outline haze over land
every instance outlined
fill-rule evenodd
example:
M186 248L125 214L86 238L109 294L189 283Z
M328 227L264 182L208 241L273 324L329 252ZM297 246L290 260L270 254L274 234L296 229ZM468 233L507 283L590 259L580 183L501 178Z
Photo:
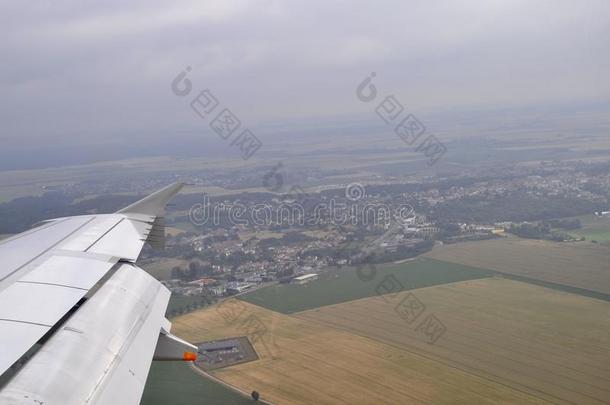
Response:
M0 49L6 62L0 66L0 238L23 232L50 218L114 212L173 182L187 183L165 214L166 249L157 251L146 245L137 263L173 293L167 312L177 334L199 346L200 360L191 366L153 363L142 405L250 403L251 391L274 404L341 403L566 403L601 404L610 402L610 87L610 2L469 0L451 3L408 1L252 1L106 2L93 6L62 0L50 4L17 2L0 4Z
M542 120L550 131L565 133L565 118L580 115L577 125L598 131L608 127L610 79L606 73L610 67L610 5L604 1L493 1L474 0L440 6L423 2L308 1L289 4L279 1L187 1L170 4L162 2L108 2L92 7L77 7L72 1L56 1L52 5L4 2L0 7L3 62L0 72L1 169L43 167L155 155L204 156L236 156L192 111L187 103L170 92L170 82L189 65L193 69L190 75L195 90L208 88L268 145L275 142L279 126L283 139L298 140L309 135L302 127L323 129L326 136L335 136L336 121L352 127L365 122L379 129L372 107L355 98L355 88L370 72L377 72L376 85L383 95L393 94L437 135L452 139L456 134L486 136L488 128L482 124L491 121L492 129L528 120L531 128ZM591 111L606 118L593 122L585 116Z

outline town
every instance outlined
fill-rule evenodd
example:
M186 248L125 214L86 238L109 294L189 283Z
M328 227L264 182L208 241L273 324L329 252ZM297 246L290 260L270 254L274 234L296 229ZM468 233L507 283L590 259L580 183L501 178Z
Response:
M479 173L464 174L460 179L430 178L417 183L389 181L363 186L357 200L350 196L343 184L325 188L298 198L270 193L241 193L228 197L187 196L178 198L173 215L168 220L167 250L159 252L149 249L144 252L142 265L161 266L176 263L162 282L178 296L205 297L204 303L212 303L217 300L276 283L290 283L305 284L322 273L337 271L366 262L381 263L407 260L430 250L436 245L506 237L510 235L566 243L584 240L576 231L582 226L578 218L557 219L589 214L608 216L610 181L608 167L570 163L542 163L538 166L505 168L502 176Z

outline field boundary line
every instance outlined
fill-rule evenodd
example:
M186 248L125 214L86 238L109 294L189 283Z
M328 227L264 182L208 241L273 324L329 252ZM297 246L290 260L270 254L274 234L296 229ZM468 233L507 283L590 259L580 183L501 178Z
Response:
M248 399L252 399L251 394L237 387L222 380L221 379L210 374L195 365L194 362L191 362L190 367L197 373L203 377L208 379L225 387L229 389L234 392L235 392ZM267 405L276 405L264 399L260 398L257 402Z

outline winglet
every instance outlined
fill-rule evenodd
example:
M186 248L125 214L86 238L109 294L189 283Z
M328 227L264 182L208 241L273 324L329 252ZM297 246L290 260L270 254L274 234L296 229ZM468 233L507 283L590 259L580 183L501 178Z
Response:
M184 184L178 182L170 185L162 189L157 191L142 199L118 211L117 213L132 214L142 214L159 217L163 216L165 211L165 207L170 200L181 190Z

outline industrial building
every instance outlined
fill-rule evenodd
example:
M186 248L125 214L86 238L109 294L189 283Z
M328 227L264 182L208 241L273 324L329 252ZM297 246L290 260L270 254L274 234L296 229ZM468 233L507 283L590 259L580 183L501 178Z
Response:
M308 273L310 274L305 274L300 276L294 277L291 282L293 284L302 285L318 279L318 274L314 273Z

